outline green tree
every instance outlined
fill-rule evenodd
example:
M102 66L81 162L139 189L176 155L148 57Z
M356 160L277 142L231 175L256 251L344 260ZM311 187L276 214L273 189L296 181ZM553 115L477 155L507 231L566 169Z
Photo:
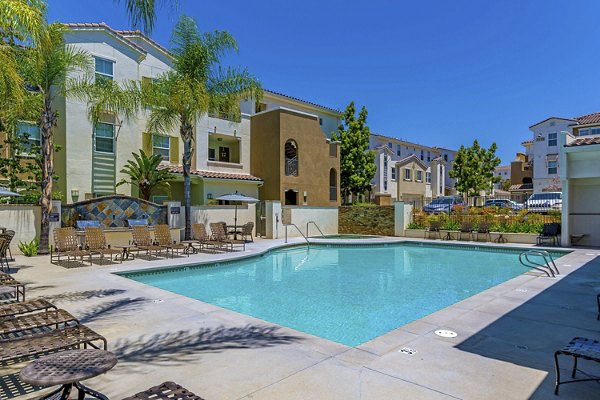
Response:
M160 188L170 190L169 180L173 179L173 175L166 170L161 170L157 169L162 161L162 156L158 154L147 156L142 149L139 154L131 153L135 160L128 160L128 162L120 172L129 175L129 180L123 179L115 185L131 184L138 187L140 199L149 200L153 191Z
M56 127L59 115L53 104L56 95L69 96L67 77L71 72L88 70L91 65L91 58L88 53L70 46L65 46L64 35L66 28L61 24L52 24L47 26L45 34L33 47L23 48L19 62L26 84L30 91L31 96L38 100L35 109L38 115L37 119L40 123L41 150L42 158L41 171L41 211L40 254L47 254L48 250L49 222L49 214L51 210L52 191L54 175L54 154L55 150L53 129Z
M502 179L500 186L501 190L505 191L509 191L511 184L511 183L510 179L504 179L503 181Z
M193 18L182 16L175 27L172 38L174 61L173 70L161 75L150 85L141 85L144 101L150 108L148 127L149 132L168 132L178 127L184 146L182 163L184 180L185 236L188 240L191 236L191 187L190 174L193 151L194 129L199 118L207 112L217 112L237 121L240 117L239 101L246 98L258 99L263 95L259 81L246 70L237 68L225 68L220 66L222 56L228 52L238 50L236 41L229 33L220 31L200 33Z
M493 185L501 180L501 176L494 176L494 171L501 161L496 155L497 146L495 142L487 149L480 146L477 140L474 140L473 145L469 147L461 146L458 151L454 160L453 166L449 173L450 177L456 179L456 189L467 196L473 196L477 195L482 191L489 191Z
M28 191L39 192L39 179L41 175L41 169L39 166L39 161L36 156L40 151L39 146L31 146L28 141L28 137L18 135L13 128L4 132L5 139L3 143L0 143L0 154L3 154L0 158L0 175L6 179L8 187L11 191L19 192L23 190Z
M368 113L364 105L356 119L356 110L353 100L347 107L343 114L343 121L338 128L338 132L332 135L332 140L337 140L341 142L340 147L340 187L344 203L348 203L350 193L355 196L364 193L371 188L371 183L376 172L375 155L372 151L368 150L369 144L370 131L366 123Z

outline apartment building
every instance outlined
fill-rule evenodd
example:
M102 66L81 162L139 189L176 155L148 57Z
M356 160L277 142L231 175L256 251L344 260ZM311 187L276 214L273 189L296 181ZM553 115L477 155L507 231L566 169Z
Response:
M436 197L453 193L454 189L454 180L449 177L448 173L456 154L456 151L440 147L430 147L383 135L372 133L370 137L369 148L375 152L375 162L377 169L373 182L375 197L390 195L392 200L414 201L418 198L429 197Z
M538 193L546 191L562 191L560 179L560 154L562 149L559 145L558 139L561 132L565 132L570 134L575 137L584 136L593 136L600 135L600 113L594 113L573 118L550 117L529 127L533 137L530 141L524 142L530 149L530 162L533 167L533 193Z
M499 166L494 169L494 176L496 177L500 177L501 179L499 182L494 184L494 189L501 189L502 182L507 180L510 181L511 173L511 165L502 165L504 166Z

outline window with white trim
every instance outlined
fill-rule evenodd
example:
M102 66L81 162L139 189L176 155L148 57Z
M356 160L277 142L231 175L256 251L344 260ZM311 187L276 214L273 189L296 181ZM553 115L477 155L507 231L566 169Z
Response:
M423 162L424 158L424 150L421 150L420 154L420 158Z
M24 140L23 141L24 153L30 154L33 147L40 147L41 143L40 129L38 125L32 123L22 122L18 122L16 128L17 136L21 136Z
M112 124L104 123L97 123L95 131L95 136L94 151L98 152L114 154L114 127Z
M421 170L417 170L416 173L416 180L417 182L421 182L423 181L422 176L422 172Z
M169 161L170 157L170 137L163 135L153 135L153 154L156 155L158 154L162 156L163 161Z
M114 62L107 60L101 58L95 57L95 74L96 82L101 82L104 80L113 80L113 66Z
M391 169L391 178L392 180L396 180L396 169L397 168L393 167Z
M555 132L553 133L549 133L548 136L548 146L557 146L557 133Z
M397 147L397 156L401 156L401 145L398 144Z
M216 149L214 148L209 148L208 151L208 160L213 161L217 160L216 159Z
M557 161L548 161L547 164L547 171L549 175L552 175L557 174Z
M409 181L411 180L411 169L407 168L405 169L404 170L404 180Z
M431 181L431 172L426 172L426 183L429 183L430 185Z

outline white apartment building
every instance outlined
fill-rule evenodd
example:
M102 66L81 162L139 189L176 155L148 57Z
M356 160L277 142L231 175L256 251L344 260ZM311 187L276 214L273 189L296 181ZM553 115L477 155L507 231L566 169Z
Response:
M529 160L533 166L533 193L538 193L548 191L562 191L560 179L560 156L562 149L559 145L559 136L561 132L566 132L574 136L588 136L600 134L600 113L595 113L573 118L550 117L529 127L533 135L532 140L523 143L530 152Z
M494 188L497 189L501 189L502 180L503 181L504 181L508 179L510 182L511 174L511 165L505 165L503 166L499 166L494 169L494 176L496 177L500 177L501 179L499 182L494 184Z

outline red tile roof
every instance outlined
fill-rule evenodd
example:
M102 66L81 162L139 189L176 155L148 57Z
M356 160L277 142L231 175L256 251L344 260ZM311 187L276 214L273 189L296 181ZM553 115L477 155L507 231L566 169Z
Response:
M533 190L533 183L521 183L523 184L518 184L512 185L509 187L509 191L522 191Z
M232 173L212 171L200 170L191 170L189 174L194 175L204 178L215 179L244 180L258 182L262 182L262 179L257 177L250 174L238 173ZM161 165L156 169L163 170L169 170L169 172L176 174L183 174L183 166L177 165Z
M584 125L591 124L600 123L600 112L596 112L596 113L589 114L575 118L580 125Z
M118 31L113 29L104 22L99 23L65 23L64 25L70 28L76 29L81 28L101 28L105 29L109 32L118 37L136 49L144 54L148 53L145 49L126 37Z
M600 144L600 136L584 136L582 137L578 137L574 140L567 144L565 145L568 147L589 145Z

